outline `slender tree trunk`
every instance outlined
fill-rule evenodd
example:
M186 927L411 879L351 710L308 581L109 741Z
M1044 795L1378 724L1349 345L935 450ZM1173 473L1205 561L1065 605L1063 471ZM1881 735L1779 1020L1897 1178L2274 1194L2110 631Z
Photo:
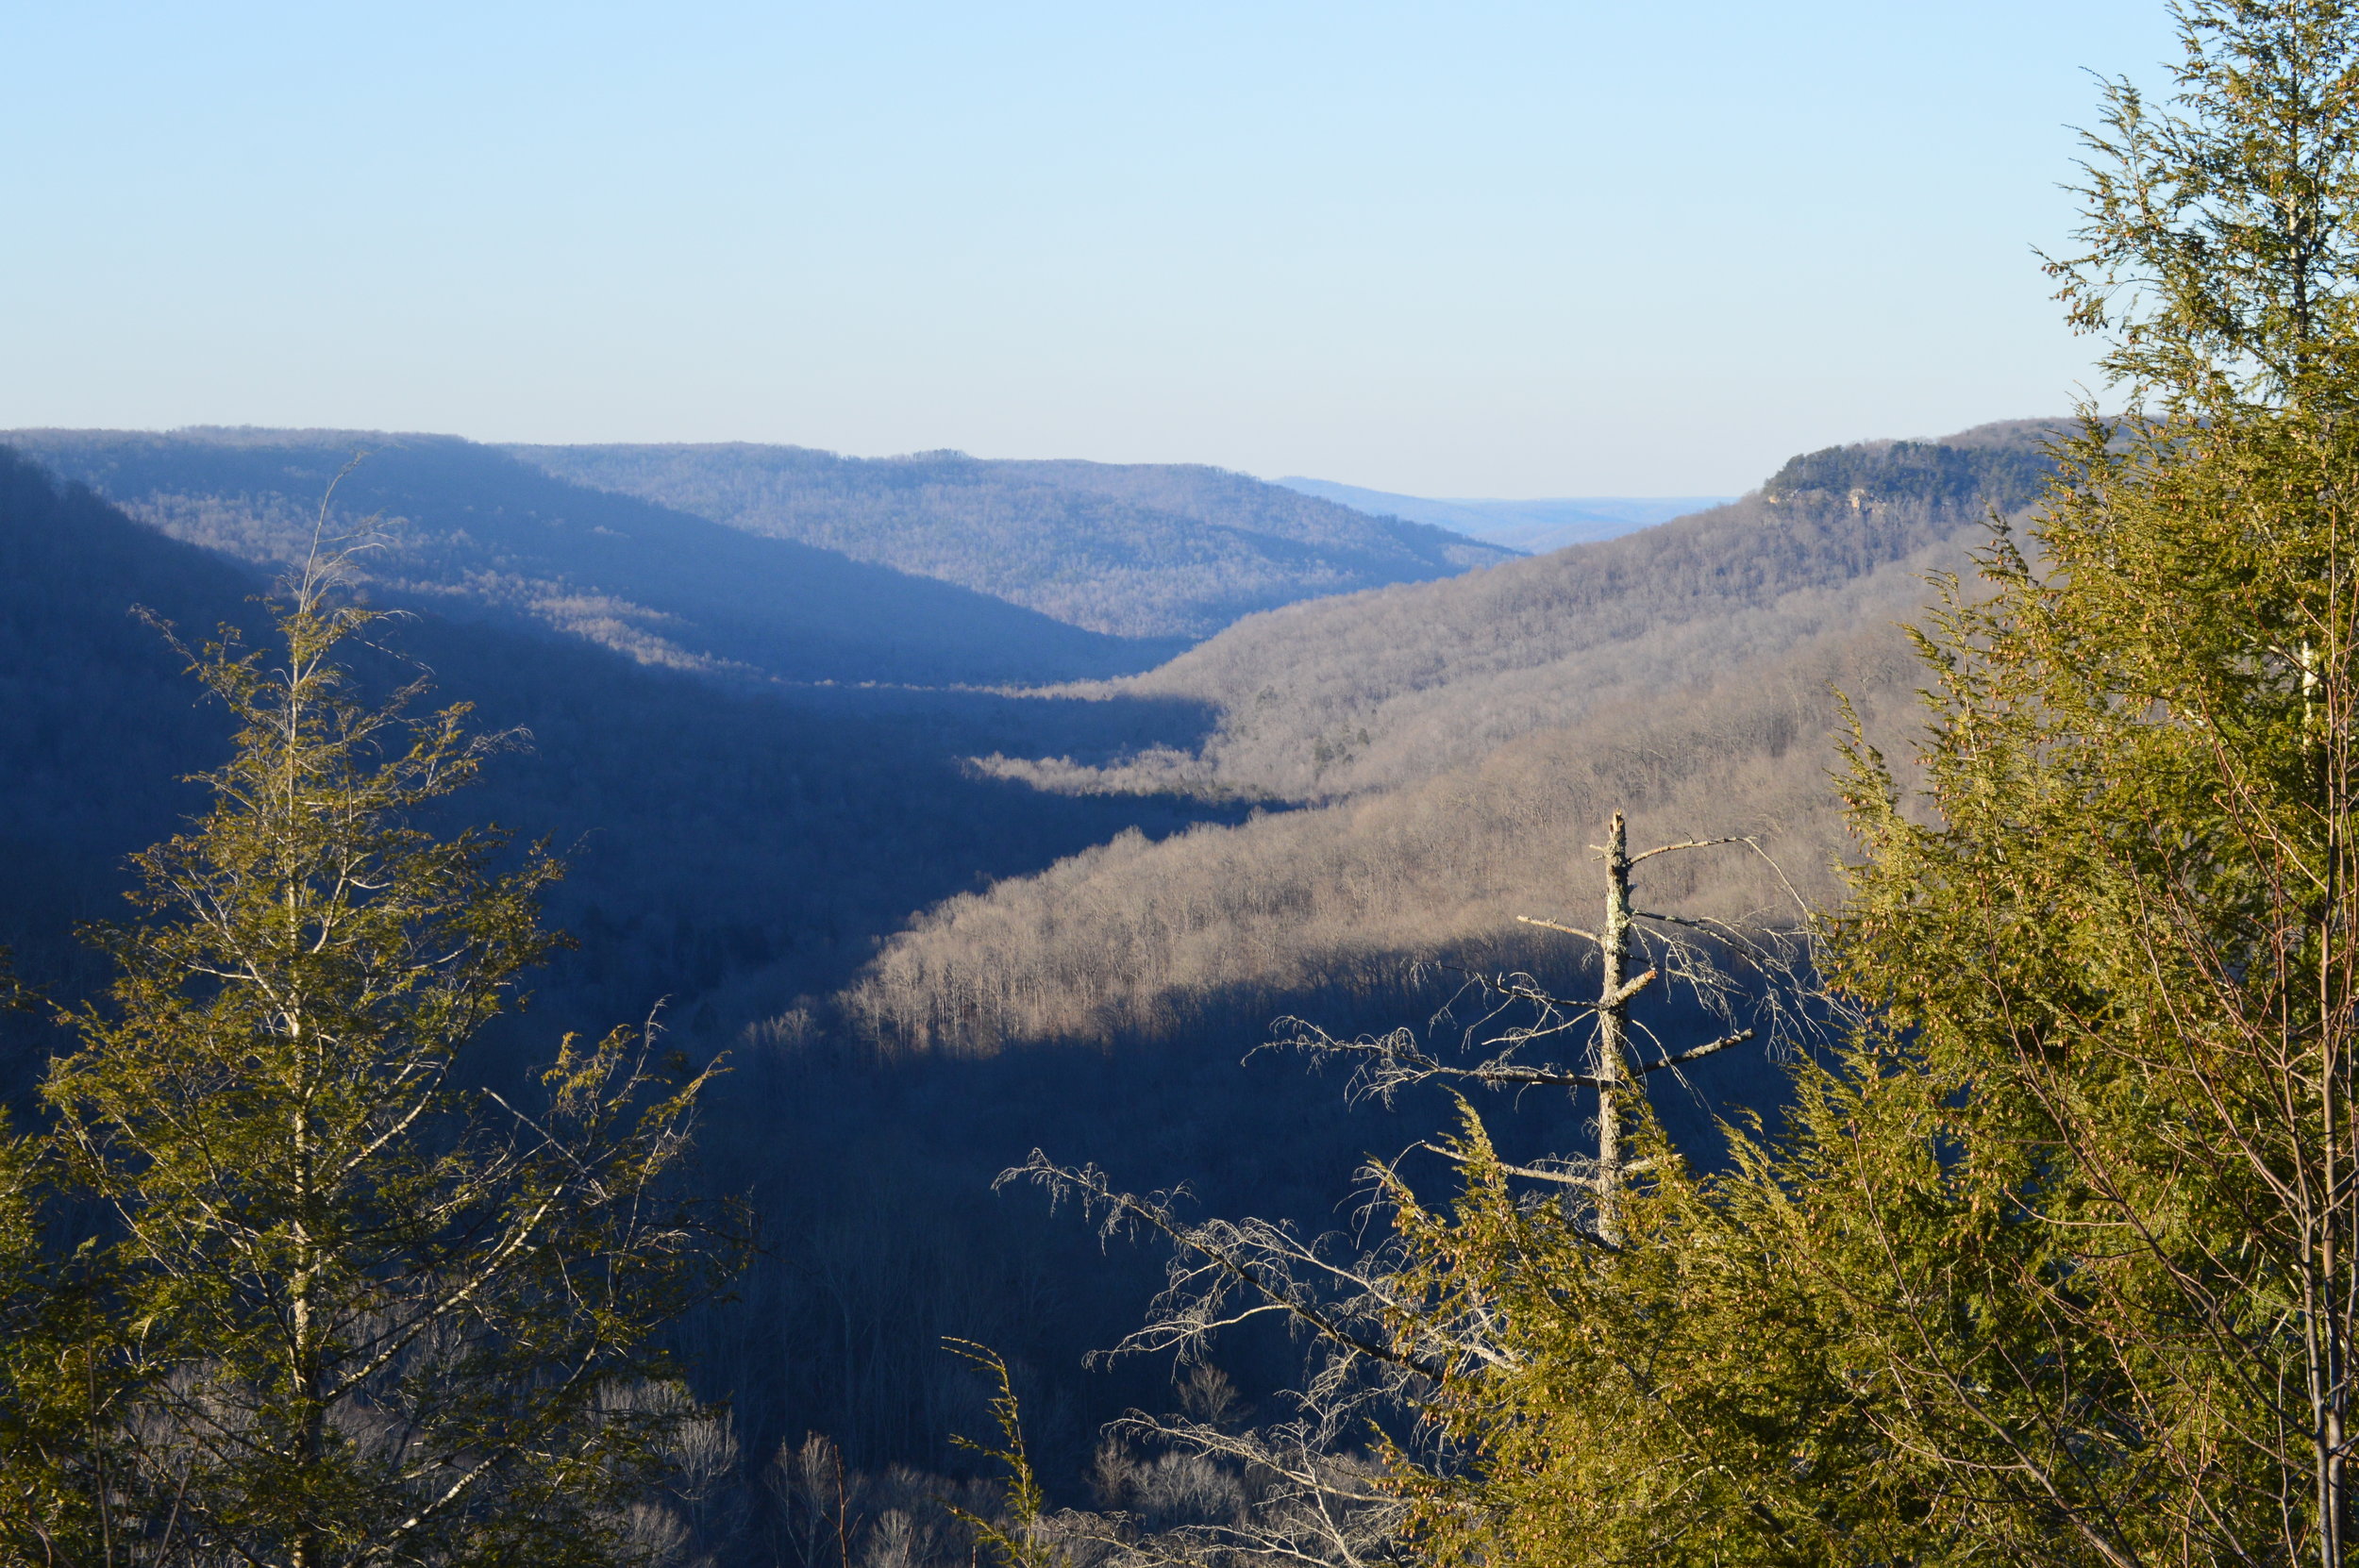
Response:
M314 1296L319 1269L312 1133L309 1100L314 1076L307 1059L291 1133L295 1155L296 1193L295 1264L291 1286L291 1389L297 1423L294 1458L304 1494L309 1496L323 1456L325 1431L319 1332L314 1312ZM318 1555L307 1520L300 1523L290 1549L290 1568L315 1568ZM300 1017L292 1023L300 1047L310 1045Z
M1623 1176L1618 1097L1626 1065L1624 1047L1629 998L1622 993L1630 959L1631 903L1629 894L1630 870L1625 816L1617 810L1611 820L1605 853L1608 887L1601 943L1602 973L1598 1019L1596 1075L1598 1081L1598 1154L1594 1178L1598 1232L1609 1244L1619 1243L1618 1202Z
M2351 1344L2351 1282L2343 1277L2351 1265L2346 1234L2354 1214L2343 1142L2351 1136L2342 955L2338 940L2344 916L2345 796L2341 748L2334 743L2338 689L2330 692L2318 668L2336 648L2339 562L2329 568L2330 609L2323 649L2302 642L2305 736L2318 756L2318 793L2325 832L2323 917L2317 924L2321 1192L2316 1263L2318 1320L2310 1337L2315 1410L2313 1440L2318 1488L2320 1560L2338 1568L2346 1561L2345 1547L2350 1504L2347 1453Z

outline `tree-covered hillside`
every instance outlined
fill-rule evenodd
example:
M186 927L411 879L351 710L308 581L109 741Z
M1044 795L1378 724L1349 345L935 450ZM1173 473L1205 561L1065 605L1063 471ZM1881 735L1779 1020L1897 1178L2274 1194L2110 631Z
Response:
M431 669L439 694L532 733L529 748L494 759L465 818L549 834L574 867L551 906L580 943L535 983L538 999L492 1040L494 1070L562 1027L601 1028L668 997L675 1038L698 1059L730 1052L709 1112L707 1175L719 1188L752 1194L766 1244L736 1298L695 1315L678 1340L699 1391L728 1399L745 1446L729 1517L762 1522L761 1461L811 1430L831 1434L852 1465L857 1529L912 1502L930 1482L888 1476L900 1463L956 1467L946 1438L981 1419L962 1366L940 1354L942 1334L997 1345L1016 1361L1038 1456L1070 1495L1090 1473L1096 1426L1128 1406L1168 1407L1161 1372L1084 1372L1083 1351L1113 1343L1153 1285L1153 1266L1132 1254L1106 1261L1087 1231L1009 1194L989 1179L1036 1144L1096 1159L1136 1185L1193 1180L1208 1205L1293 1216L1313 1229L1349 1200L1360 1154L1436 1134L1447 1107L1349 1108L1286 1061L1236 1062L1283 1012L1364 1027L1430 1009L1458 983L1444 965L1563 967L1565 956L1511 918L1559 913L1592 892L1579 845L1606 810L1627 808L1642 827L1761 831L1803 874L1832 848L1822 749L1832 683L1859 694L1872 721L1889 724L1912 679L1889 624L1921 596L1918 570L1969 533L1974 508L1948 492L1925 494L1949 456L1893 466L1892 492L1829 487L1549 560L1251 618L1195 655L1141 679L1016 696L977 691L749 683L712 662L644 662L452 570L461 592L429 590L453 561L592 561L619 596L647 603L625 569L644 557L566 555L534 530L589 535L627 514L573 509L583 493L481 449L452 444L392 465L380 505L439 521L411 558L399 547L369 592L437 609L389 629L397 655L362 673L379 690L418 661ZM117 480L147 478L148 515L215 542L202 550L142 525L20 462L0 468L0 931L35 981L71 995L100 972L68 934L75 921L111 912L124 855L168 832L227 742L222 715L195 701L177 659L127 608L141 602L195 633L258 614L256 561L293 548L296 498L334 473L326 446L170 447L143 471L121 447ZM1666 1109L1674 1129L1707 1142L1712 1111L1777 1093L1759 1054L1730 1052ZM1683 908L1735 912L1781 894L1732 865L1699 866L1665 888ZM1497 1123L1501 1137L1528 1148L1563 1142L1560 1103L1534 1102ZM25 1018L9 1022L10 1086L21 1093L53 1035ZM1283 1372L1276 1338L1225 1360L1246 1398ZM1330 722L1337 712L1398 729L1388 749ZM661 538L777 543L698 524ZM1875 466L1874 453L1810 459L1795 473ZM2031 459L2018 445L1993 460L1992 485ZM552 495L568 508L556 529L527 514ZM163 464L205 483L168 491Z
M583 945L539 989L559 1018L638 1014L666 996L714 1029L840 982L867 955L871 939L932 901L1076 851L1136 822L1161 832L1188 820L1170 804L1057 801L1018 785L978 778L956 760L963 742L1019 743L1046 726L1080 725L1102 749L1190 728L1184 707L1014 701L979 692L906 693L807 690L792 702L658 667L543 629L428 613L391 628L384 641L495 728L522 726L530 743L498 761L470 807L566 847L574 868L555 906ZM180 657L132 611L142 606L200 640L224 622L250 626L268 575L231 559L167 538L0 448L0 937L37 979L73 983L89 970L71 935L74 922L109 913L125 855L171 831L191 797L180 778L219 759L227 731L179 676ZM389 659L365 672L383 682L411 668Z
M1618 694L1675 691L1748 668L1807 636L1853 625L1861 612L1859 584L1898 566L1901 580L1995 509L2013 512L2033 498L2049 465L2036 445L2045 422L2016 422L1937 442L1874 442L1799 456L1741 501L1626 536L1447 581L1311 602L1253 617L1152 671L1099 690L1199 700L1220 710L1219 729L1199 751L1146 755L1113 771L1080 775L1060 765L1014 770L1062 788L1198 788L1302 802L1394 788L1473 762L1515 737L1568 724Z
M1147 675L1092 690L1110 700L1149 692L1207 702L1221 717L1202 747L1150 749L1104 767L1066 758L983 759L989 771L1067 792L1186 791L1297 807L1234 825L1208 826L1160 842L1129 839L941 907L887 947L845 1001L862 1026L884 1041L960 1051L1038 1038L1118 1041L1187 1034L1208 1004L1227 1017L1290 1010L1302 997L1394 994L1404 1013L1435 995L1432 964L1543 964L1550 950L1514 919L1582 905L1597 873L1575 846L1612 810L1628 810L1643 835L1755 833L1802 893L1825 897L1843 831L1824 777L1839 688L1873 721L1899 722L1917 677L1898 627L1924 600L1924 574L1960 565L1987 516L2025 507L2049 470L2033 421L1935 443L1876 442L1799 456L1744 501L1626 537L1442 582L1301 605L1250 619ZM1681 867L1683 906L1731 919L1792 896L1757 860Z
M786 445L517 446L508 449L567 480L641 498L768 537L792 540L974 589L1094 630L1129 637L1201 638L1255 610L1383 584L1431 580L1512 558L1514 552L1423 524L1373 516L1244 475L1205 466L985 460L947 452L868 460Z
M1178 646L1099 635L978 592L783 539L764 538L623 494L574 485L494 449L452 438L357 432L213 430L171 433L27 431L4 438L24 452L176 538L260 564L299 559L327 485L359 452L368 454L337 489L337 526L378 517L382 538L361 559L376 589L445 609L550 627L658 666L753 678L924 684L1036 682L1141 670Z

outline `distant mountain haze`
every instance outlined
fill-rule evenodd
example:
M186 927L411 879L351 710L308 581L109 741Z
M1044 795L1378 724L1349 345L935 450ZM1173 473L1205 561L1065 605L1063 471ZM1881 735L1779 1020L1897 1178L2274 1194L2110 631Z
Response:
M1728 502L1732 496L1541 498L1537 499L1424 498L1302 476L1285 476L1274 483L1375 515L1397 517L1442 527L1527 554L1541 554L1576 543L1597 542Z
M1203 465L978 459L953 451L864 459L789 445L522 445L506 449L567 481L632 496L766 537L790 540L972 589L1096 632L1136 638L1203 638L1248 614L1296 601L1390 584L1433 580L1514 558L1514 551L1424 522L1366 511L1234 473Z
M530 624L623 652L643 663L742 678L912 684L1027 683L1099 676L1148 668L1184 644L1096 633L987 593L784 538L763 537L611 490L575 485L501 450L451 437L365 432L199 429L166 433L38 430L0 434L0 440L174 537L259 563L286 563L307 547L323 493L355 454L367 453L336 491L337 528L377 518L381 538L358 562L375 590L446 609Z

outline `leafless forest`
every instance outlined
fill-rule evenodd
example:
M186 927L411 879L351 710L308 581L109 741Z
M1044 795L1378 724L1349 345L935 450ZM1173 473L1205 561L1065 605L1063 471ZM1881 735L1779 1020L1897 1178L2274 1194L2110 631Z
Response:
M990 1051L1013 1041L1154 1039L1187 1029L1205 1002L1415 991L1402 977L1444 960L1520 967L1544 954L1514 917L1588 905L1598 873L1581 848L1612 810L1628 810L1644 837L1757 835L1779 869L1744 856L1681 866L1681 905L1723 918L1774 911L1823 895L1843 843L1826 776L1845 696L1873 738L1906 727L1919 674L1900 627L1925 600L1927 574L1961 568L1994 509L2026 505L2045 471L2028 421L1938 444L1895 443L1800 458L1742 502L1635 535L1432 584L1311 603L1252 618L1153 673L1096 691L1188 696L1218 705L1219 727L1198 750L1161 749L1102 768L1059 759L983 758L984 771L1073 792L1176 791L1267 801L1272 809L1239 826L1206 825L1154 843L1135 834L935 909L888 946L845 999L859 1026L894 1049Z

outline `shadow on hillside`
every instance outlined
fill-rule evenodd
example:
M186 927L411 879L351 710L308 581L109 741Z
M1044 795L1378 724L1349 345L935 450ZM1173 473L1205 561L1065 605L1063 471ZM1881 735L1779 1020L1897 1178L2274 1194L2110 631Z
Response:
M376 628L397 657L353 650L363 687L381 693L428 673L428 705L467 702L480 729L515 731L519 743L429 819L441 828L489 822L552 843L571 865L548 910L581 944L539 976L534 1012L501 1026L493 1057L535 1058L559 1032L641 1019L663 998L700 998L681 1024L722 1038L745 1020L835 989L917 910L1007 876L1028 874L1130 828L1155 838L1238 811L1176 797L1060 797L973 774L963 757L1003 747L1104 750L1199 737L1210 719L1194 702L1038 700L971 691L852 687L795 692L733 690L544 631L424 613ZM103 986L104 969L72 933L80 923L125 916L130 854L173 833L204 800L186 779L226 759L230 726L163 637L130 613L148 606L199 642L228 622L267 645L262 574L164 536L0 453L0 946L13 946L25 976L66 1001ZM21 1015L0 1020L0 1092L20 1096L64 1037Z
M1169 1359L1139 1359L1090 1370L1082 1359L1134 1328L1162 1278L1163 1252L1143 1242L1100 1239L1089 1220L1029 1187L992 1191L993 1177L1038 1147L1069 1163L1096 1162L1132 1190L1188 1188L1196 1213L1281 1217L1311 1232L1354 1227L1365 1193L1357 1176L1368 1157L1397 1158L1423 1193L1446 1197L1453 1179L1445 1162L1414 1146L1455 1126L1455 1103L1438 1087L1409 1092L1394 1106L1347 1103L1344 1079L1283 1052L1254 1052L1277 1014L1297 1012L1347 1034L1425 1018L1446 996L1445 983L1425 989L1369 986L1313 995L1225 994L1197 998L1164 1041L1032 1043L985 1058L881 1057L824 1037L739 1054L706 1138L709 1176L719 1184L751 1193L764 1214L769 1248L733 1302L704 1315L684 1347L711 1393L728 1392L755 1457L810 1428L831 1433L862 1467L906 1462L957 1473L968 1464L949 1438L985 1429L965 1372L937 1348L945 1334L990 1343L1018 1365L1029 1436L1059 1494L1079 1501L1098 1427L1127 1408L1172 1409ZM1697 1065L1684 1085L1659 1084L1655 1101L1680 1146L1708 1165L1724 1158L1714 1119L1750 1108L1773 1115L1785 1097L1784 1071L1758 1047L1741 1047ZM1510 1159L1580 1148L1592 1108L1554 1090L1479 1097L1485 1122ZM1248 1398L1263 1399L1289 1376L1296 1354L1276 1324L1234 1334L1221 1362ZM1679 1009L1655 1008L1648 1018L1669 1037L1711 1026Z

